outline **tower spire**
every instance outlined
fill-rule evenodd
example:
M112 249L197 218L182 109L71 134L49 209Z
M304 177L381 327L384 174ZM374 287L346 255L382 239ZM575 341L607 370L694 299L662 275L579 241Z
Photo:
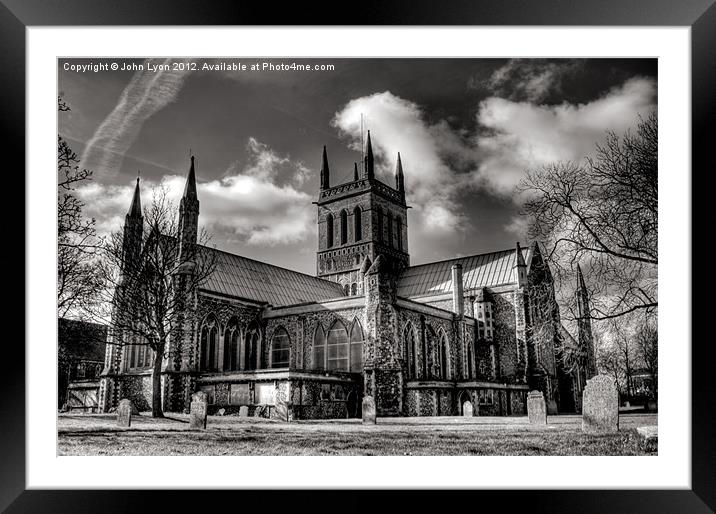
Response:
M365 169L366 177L370 179L374 179L374 159L371 142L370 129L367 132L366 148L365 165Z
M139 175L136 180L136 184L131 205L127 215L133 217L142 217L141 208L140 187L139 189L140 180Z
M359 174L358 169L357 162L354 162L354 181L358 181L359 179Z
M191 159L190 169L188 175L184 193L184 198L196 199L197 197L196 181L195 170L194 157L192 154Z
M320 172L320 189L322 190L330 188L329 167L326 147L324 144L323 148L322 159L322 164Z
M400 192L404 192L404 178L401 159L400 152L398 152L396 168L395 176L396 180L396 189Z
M581 268L579 264L577 264L577 287L578 291L585 291L586 293L586 286L584 280L583 274Z

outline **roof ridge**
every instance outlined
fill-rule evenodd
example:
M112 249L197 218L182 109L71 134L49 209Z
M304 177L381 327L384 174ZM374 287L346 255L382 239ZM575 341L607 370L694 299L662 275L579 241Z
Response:
M509 249L492 251L473 254L467 255L460 257L456 257L445 259L414 265L409 266L406 270L415 268L425 266L462 260L466 259L494 254L510 252L515 252L515 248L511 248ZM527 247L522 247L521 250L527 252L529 248Z
M236 257L279 269L300 275L328 284L340 287L340 284L326 279L281 266L280 266L256 259L237 254L217 247L213 248L205 245L198 245L198 246L206 249L223 253L231 256Z

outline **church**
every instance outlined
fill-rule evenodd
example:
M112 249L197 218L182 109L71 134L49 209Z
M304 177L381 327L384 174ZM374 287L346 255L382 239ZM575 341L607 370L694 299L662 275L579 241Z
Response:
M577 302L580 313L578 338L573 339L561 324L552 275L537 242L504 250L411 266L405 180L399 153L395 166L395 185L389 185L377 179L369 131L362 162L354 165L352 182L332 185L327 150L323 150L317 206L318 242L315 277L212 248L216 264L212 275L191 293L186 312L176 321L184 327L171 343L171 356L162 365L162 404L165 412L188 412L192 394L201 390L208 395L209 411L291 419L322 419L360 417L362 398L373 396L378 416L492 416L525 415L527 391L542 390L549 412L579 412L585 381L596 373L586 286L578 270ZM111 344L120 334L110 334L100 383L99 406L104 413L116 407L121 398L129 398L140 411L151 409L153 363L146 347ZM193 156L179 212L180 240L196 244L200 206ZM143 229L138 182L126 221L125 234ZM569 364L562 356L569 353L581 356Z

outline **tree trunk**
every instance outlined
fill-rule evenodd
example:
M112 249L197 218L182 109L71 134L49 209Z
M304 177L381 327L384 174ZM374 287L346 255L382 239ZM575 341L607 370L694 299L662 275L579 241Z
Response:
M155 351L155 356L153 365L152 384L152 418L163 418L162 401L161 373L163 358L164 345L160 344Z

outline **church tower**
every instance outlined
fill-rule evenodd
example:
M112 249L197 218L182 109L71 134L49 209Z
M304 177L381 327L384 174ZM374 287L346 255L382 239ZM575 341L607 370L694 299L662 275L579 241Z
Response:
M581 268L578 264L577 267L577 285L576 298L578 330L578 345L580 352L586 359L585 366L588 379L596 375L596 367L593 336L591 325L589 298Z
M348 295L362 294L363 283L359 273L362 264L367 256L373 263L381 254L384 268L395 274L409 265L407 218L403 169L399 153L397 158L395 176L396 188L389 186L375 178L375 165L370 132L369 130L362 164L355 163L351 174L353 180L342 184L330 185L328 157L324 146L320 176L320 189L318 201L318 233L317 276L340 283Z

